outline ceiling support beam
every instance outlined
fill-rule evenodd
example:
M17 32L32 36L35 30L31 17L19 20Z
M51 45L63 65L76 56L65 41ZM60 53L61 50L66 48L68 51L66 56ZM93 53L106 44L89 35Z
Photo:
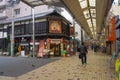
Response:
M87 0L87 5L89 8L88 9L90 17L91 23L92 23L92 27L94 34L92 34L94 38L95 34L95 32L93 24L92 17L90 9L89 1Z

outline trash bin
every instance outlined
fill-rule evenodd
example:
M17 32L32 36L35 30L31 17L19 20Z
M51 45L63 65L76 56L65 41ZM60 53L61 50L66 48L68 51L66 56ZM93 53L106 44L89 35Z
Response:
M62 50L62 56L65 57L66 55L66 50Z
M21 56L25 56L25 51L23 51L25 50L21 51Z

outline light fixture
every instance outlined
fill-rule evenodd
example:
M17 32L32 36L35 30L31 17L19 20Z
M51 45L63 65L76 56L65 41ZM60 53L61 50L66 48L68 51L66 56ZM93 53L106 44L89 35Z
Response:
M86 16L89 17L89 13L86 13Z
M94 10L92 13L93 17L95 14Z

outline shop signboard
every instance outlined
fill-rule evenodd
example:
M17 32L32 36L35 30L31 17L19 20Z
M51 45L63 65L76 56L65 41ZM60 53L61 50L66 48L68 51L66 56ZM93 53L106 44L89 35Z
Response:
M35 42L35 45L39 45L39 42ZM33 42L30 42L30 45L33 45Z
M51 39L51 43L55 43L58 44L62 41L59 39Z
M43 57L43 53L44 45L44 40L40 40L39 44L40 42L39 47L38 57Z
M116 40L115 29L115 21L114 16L111 20L111 21L109 25L109 32L108 41L115 41Z
M49 23L49 32L52 33L61 33L61 21L59 20L50 20Z
M70 35L73 36L74 34L74 28L72 27L70 27Z

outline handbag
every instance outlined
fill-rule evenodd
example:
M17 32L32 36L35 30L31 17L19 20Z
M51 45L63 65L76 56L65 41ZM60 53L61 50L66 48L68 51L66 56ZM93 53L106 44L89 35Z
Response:
M79 54L79 59L81 59L81 54Z

